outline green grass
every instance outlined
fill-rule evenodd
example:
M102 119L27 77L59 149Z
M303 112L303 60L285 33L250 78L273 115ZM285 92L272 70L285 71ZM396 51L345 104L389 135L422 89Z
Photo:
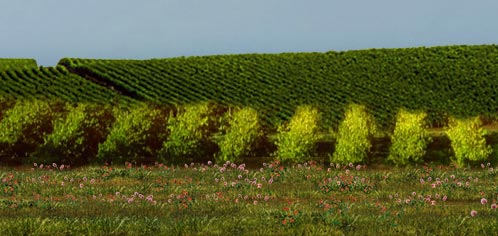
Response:
M403 168L356 166L326 166L313 163L291 166L281 166L277 162L249 170L243 166L197 164L182 166L140 166L63 168L46 165L42 167L0 168L0 235L241 235L463 235L492 234L498 230L496 219L498 209L492 209L491 204L498 201L497 170L490 166L474 169L456 169L452 167L427 165ZM477 210L477 217L470 216L471 210ZM481 198L487 198L487 203L481 205Z

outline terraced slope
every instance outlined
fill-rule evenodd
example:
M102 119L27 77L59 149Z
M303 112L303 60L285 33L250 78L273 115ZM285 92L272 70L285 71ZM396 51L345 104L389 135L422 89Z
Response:
M253 106L263 113L266 121L272 125L289 119L298 105L309 104L317 106L324 114L325 125L334 126L342 119L344 107L350 103L364 104L380 123L387 127L393 124L395 114L401 107L427 111L432 124L436 126L444 123L446 115L463 116L481 115L496 118L498 109L498 46L493 45L485 46L459 46L424 48L368 50L341 52L315 53L256 54L144 60L114 60L62 59L59 64L66 67L72 72L107 86L113 87L134 98L162 104L178 104L209 100L225 104Z
M94 83L83 78L75 74L70 73L63 67L58 67L44 67L29 69L11 69L0 72L0 97L10 99L58 99L71 102L113 103L130 104L136 101L126 96L121 95L110 89Z
M2 71L14 69L21 69L36 68L37 66L36 60L32 59L16 59L0 58L0 71Z

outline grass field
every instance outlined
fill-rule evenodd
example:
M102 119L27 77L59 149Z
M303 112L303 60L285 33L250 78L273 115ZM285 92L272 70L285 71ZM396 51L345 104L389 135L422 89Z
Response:
M310 163L288 166L272 163L249 169L245 166L228 163L221 165L199 163L182 166L167 166L159 164L152 166L112 166L72 168L54 164L47 165L35 164L31 167L0 169L1 184L0 203L0 235L243 235L479 235L491 235L498 231L496 202L498 198L497 169L486 163L477 168L458 169L448 166L419 165L405 168L353 165L341 166Z

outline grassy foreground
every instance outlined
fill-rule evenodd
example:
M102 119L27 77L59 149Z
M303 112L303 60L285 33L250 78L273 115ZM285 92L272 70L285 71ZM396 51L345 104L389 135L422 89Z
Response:
M310 163L292 166L282 166L278 163L265 164L260 168L248 169L243 165L228 163L221 165L209 163L180 166L167 166L159 164L154 166L88 167L73 169L57 164L46 165L36 164L31 168L0 168L1 185L0 202L0 235L237 235L455 235L490 235L498 232L498 210L495 203L498 199L497 168L484 164L476 169L457 169L446 166L424 166L401 168L388 168L347 165L343 166L335 165L327 166Z

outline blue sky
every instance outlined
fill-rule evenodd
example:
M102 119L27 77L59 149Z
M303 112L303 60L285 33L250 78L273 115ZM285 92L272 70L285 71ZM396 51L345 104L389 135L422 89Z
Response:
M498 0L293 0L63 0L0 0L0 58L19 57L37 59L40 65L55 65L62 57L107 58L123 58L138 59L201 55L251 53L268 53L313 51L318 52L376 48L390 48L466 44L498 44Z

